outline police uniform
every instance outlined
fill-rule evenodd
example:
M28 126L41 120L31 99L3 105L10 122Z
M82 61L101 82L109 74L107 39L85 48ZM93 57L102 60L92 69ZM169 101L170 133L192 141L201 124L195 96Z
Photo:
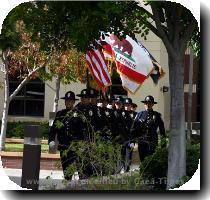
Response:
M157 129L159 128L160 135L165 136L165 132L164 123L159 112L157 112L151 109L152 110L147 110L139 112L136 116L134 123L131 129L131 138L138 142L138 147L140 160L143 161L145 157L154 153L156 148L158 144L158 136ZM144 101L140 102L146 103L151 102L149 103L155 104L158 102L155 102L153 97L149 95L149 96L146 97Z
M75 110L77 110L81 117L82 116L84 120L85 118L85 125L84 123L85 129L85 141L89 141L91 142L94 136L97 126L97 106L95 105L91 105L91 103L90 102L85 104L81 102L75 106ZM82 174L84 178L87 178L93 175L94 173L94 171L91 164L86 163L85 167L82 170ZM78 97L85 98L89 99L93 97L93 95L90 89L83 89L80 94L77 94Z
M126 133L126 142L124 146L123 147L123 154L124 166L125 171L129 171L130 169L131 162L132 160L132 156L133 148L131 148L130 143L130 130L133 124L135 116L136 116L136 112L131 110L126 110L124 109L122 112L123 120L125 125ZM125 104L131 105L132 103L132 99L128 98L127 97L124 101L124 107L127 105Z
M119 173L121 169L125 169L126 150L126 146L128 143L128 135L126 131L126 125L124 117L125 113L123 109L124 108L117 108L117 105L113 110L113 116L112 129L113 141L113 145L120 145L121 151L121 159L119 165ZM124 100L121 96L115 98L115 104L118 103L122 103L123 105Z
M119 109L115 108L113 110L113 122L112 129L113 135L114 139L113 137L113 142L117 143L122 145L123 144L128 141L127 140L126 129L123 116L123 109ZM123 103L124 99L120 96L115 98L115 103L119 102Z
M114 111L113 107L109 104L108 103L107 107L103 108L101 108L101 112L104 120L104 130L106 134L105 135L104 139L108 140L114 144L115 138L114 133L113 135L115 127L116 126L115 121Z
M67 175L66 176L65 171L69 165L70 165L76 161L76 157L74 152L68 149L71 143L71 141L78 140L82 140L83 138L83 133L78 134L78 127L82 127L82 123L81 120L77 119L74 110L66 108L66 109L61 110L56 113L56 116L52 126L50 129L48 141L49 145L50 146L55 140L56 134L59 143L58 145L58 149L60 152L60 157L65 179L69 180L73 177L71 175ZM79 99L75 99L75 94L70 91L65 94L65 97L60 98L62 99L67 100L77 100Z
M91 88L89 89L90 91L90 95L91 103L89 107L89 119L94 131L96 132L98 131L103 132L103 129L105 125L104 123L105 123L104 109L101 107L97 106L97 101L93 100L95 101L92 102L92 99L97 99L99 96L99 92L95 89Z

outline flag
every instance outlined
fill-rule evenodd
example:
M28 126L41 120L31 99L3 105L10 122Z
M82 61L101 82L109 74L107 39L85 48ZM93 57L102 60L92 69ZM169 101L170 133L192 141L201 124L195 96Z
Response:
M134 81L126 77L125 75L121 74L120 73L120 77L122 82L122 86L127 92L128 90L128 92L133 94L140 88L141 84L137 83ZM102 48L103 46L103 51L106 62L107 60L108 69L110 64L110 67L114 61L115 62L113 57L113 53L114 53L112 50L111 45L110 45L107 43L103 43Z
M165 73L162 68L158 62L152 61L154 66L154 70L150 73L150 77L152 78L154 84L157 84L160 78L164 76Z
M112 49L112 54L114 58L117 68L118 73L125 75L127 78L132 80L135 82L140 84L144 82L148 75L153 69L153 65L150 58L143 48L135 41L130 37L126 35L126 38L121 41L113 34L108 35L110 36L105 36L105 37L104 41L110 45Z
M164 72L162 67L160 65L156 60L149 52L144 46L144 45L141 44L139 40L138 43L143 49L144 49L147 54L148 55L149 55L152 61L154 67L150 74L150 76L152 79L155 85L156 84L157 84L160 78L164 76L165 72Z
M111 79L110 75L108 71L107 65L106 65L104 56L101 50L99 49L92 49L86 52L86 61L93 77L94 79L97 83L100 88L103 88L108 86L111 85Z
M134 81L126 77L125 75L121 74L120 75L120 76L122 83L123 88L130 93L134 94L139 88L140 88L141 84L137 83Z

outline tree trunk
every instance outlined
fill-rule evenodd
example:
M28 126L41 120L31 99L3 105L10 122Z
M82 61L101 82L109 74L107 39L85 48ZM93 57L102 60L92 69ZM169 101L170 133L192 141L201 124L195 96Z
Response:
M9 95L9 86L8 69L8 64L6 59L4 63L5 67L5 71L4 84L5 88L4 86L4 104L2 118L1 123L2 121L1 127L0 144L0 151L5 150L6 131L7 129L8 113L10 100Z
M58 102L59 98L60 86L60 82L61 80L59 75L57 75L56 78L56 82L55 95L54 99L53 112L57 113L58 109Z
M56 114L58 110L58 103L59 99L60 85L61 79L59 75L56 76L55 90L55 94L53 108L53 112ZM55 150L50 152L51 153L56 153L56 152L58 148L58 142L59 144L57 137L57 135L55 139L56 146ZM53 125L54 119L50 119L49 122L49 126L51 127Z
M171 94L171 107L170 120L171 118L170 124L171 128L169 139L168 167L167 188L168 189L174 186L179 182L180 178L186 175L186 143L185 124L185 120L184 97L184 72L183 59L184 55L179 55L173 56L169 56L169 66L170 70L169 70Z
M60 80L61 82L60 76L57 75L56 78L55 86L55 90L53 89L55 92L55 94L53 106L53 112L56 114L58 110L59 93L60 91ZM49 126L51 127L53 123L54 119L50 118L49 121Z
M48 62L51 58L51 54L46 61L43 65L36 68L28 74L28 75L18 86L13 93L9 96L9 74L8 63L9 65L7 58L8 52L9 50L4 52L3 60L5 68L4 71L5 74L4 81L5 86L4 105L2 119L1 131L0 140L0 151L4 150L5 149L6 133L7 128L8 116L9 105L11 101L23 87L24 85L28 83L29 79L30 76L34 73L38 71L42 68L45 67Z
M1 128L0 143L0 151L1 151L5 150L5 146L6 134L7 126L8 118L9 102L10 101L5 101L4 104L3 112L2 121Z

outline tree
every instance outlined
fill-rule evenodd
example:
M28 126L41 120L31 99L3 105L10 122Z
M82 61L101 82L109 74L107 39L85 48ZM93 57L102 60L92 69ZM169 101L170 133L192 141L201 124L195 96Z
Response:
M56 14L49 9L47 4L38 4L32 2L32 3L21 4L21 5L12 10L4 22L2 32L0 37L2 53L2 59L4 63L4 68L2 68L3 73L5 73L5 102L2 120L1 133L1 142L0 148L4 149L5 138L6 134L8 109L9 109L9 103L27 82L28 82L31 76L36 77L38 76L45 80L49 80L54 76L56 80L55 98L54 102L53 111L57 112L60 85L60 81L65 84L68 84L72 81L76 81L76 79L80 79L84 80L84 73L82 73L86 67L84 54L76 50L71 43L70 38L67 37L68 33L63 25L57 26L57 24L51 24L49 22L52 16ZM10 97L9 95L9 83L8 76L14 75L17 76L17 72L19 72L18 77L21 81L18 87ZM45 64L41 66L37 65L39 60L42 56L42 52L51 54L48 65ZM40 21L40 15L47 28L49 24L52 25L50 31L55 30L54 25L58 27L56 31L52 33L48 30L50 34L46 34L46 29L41 29L39 21ZM17 32L15 25L17 21L22 19L25 19L24 28L20 26ZM43 70L35 75L40 69L48 66L48 73ZM61 12L57 8L57 18L62 21L59 14ZM34 68L31 72L31 67L38 66L40 67ZM29 14L24 17L24 11ZM33 11L31 16L29 11ZM25 26L28 28L26 33ZM47 12L48 8L51 13ZM38 24L36 20L38 17ZM31 59L35 57L35 60Z
M69 84L72 82L81 81L82 76L83 74L84 77L84 73L82 74L80 72L85 70L87 66L86 65L85 57L84 53L80 52L78 52L76 48L71 47L71 48L66 50L63 52L55 48L52 52L52 57L47 67L47 70L43 72L42 73L41 75L42 79L47 80L52 80L52 77L56 78L55 79L55 95L53 108L53 112L57 113L59 96L60 87L60 83L65 84Z
M50 58L44 51L40 51L40 47L39 43L31 43L30 33L25 32L24 23L20 21L17 23L17 31L20 35L22 42L18 49L11 51L9 47L2 51L1 58L3 62L3 66L2 66L1 70L4 74L4 105L3 110L1 130L0 141L0 150L4 150L5 146L6 133L7 125L7 121L9 106L10 103L22 88L28 81L37 77L37 72L45 67L48 62ZM14 76L18 78L19 84L15 90L9 95L9 76Z
M163 1L165 2L151 2L147 3L151 8L151 12L150 12L141 6L137 7L133 11L133 15L135 23L140 26L143 24L155 34L162 39L168 53L169 69L169 75L171 98L170 121L169 150L168 161L168 165L167 188L174 187L181 177L185 176L186 172L186 142L185 125L184 92L184 55L188 45L191 39L195 34L199 35L197 23L194 17L190 11L181 5L177 3Z

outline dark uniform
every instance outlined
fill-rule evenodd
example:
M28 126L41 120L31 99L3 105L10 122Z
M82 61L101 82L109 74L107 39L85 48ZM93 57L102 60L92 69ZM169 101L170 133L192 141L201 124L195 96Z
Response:
M97 99L99 96L99 92L96 90L92 88L90 88L90 102L91 102L89 106L89 119L95 133L101 131L99 132L103 132L103 131L105 124L104 108L97 106L98 99Z
M80 97L81 97L81 102L79 103L75 106L75 110L77 110L81 117L82 116L84 120L85 118L85 141L89 141L92 142L96 131L97 131L100 125L97 123L99 120L97 117L98 112L96 104L91 104L91 97L92 99L94 94L93 94L90 89L83 89L80 94L76 95ZM91 164L87 163L85 163L85 165L82 170L83 176L85 178L87 178L95 174ZM86 99L85 100L85 101L82 100Z
M108 101L108 104L104 107L100 108L102 115L103 120L104 122L104 126L107 131L108 133L109 131L109 135L107 139L108 139L113 142L114 142L114 138L115 138L113 133L115 132L115 119L114 110L115 110L113 105L114 97L112 97L106 101Z
M158 144L158 135L157 130L159 127L160 135L165 136L165 132L164 123L161 117L161 114L151 109L149 110L142 111L137 114L133 125L131 129L131 138L138 142L138 147L140 160L143 161L145 157L154 153L156 148ZM151 96L146 96L145 101L141 101L144 103L148 103L156 104L156 102L154 102L154 98Z
M85 104L81 102L76 105L75 108L79 112L84 116L87 122L87 128L89 131L89 137L93 137L95 132L101 128L101 122L100 118L101 116L98 108L96 103L91 103L91 99L95 98L98 96L98 92L94 89L85 89L81 91L81 94L76 95L82 98L90 99L89 103L85 103ZM90 140L92 139L90 138L86 138Z
M112 126L113 144L116 145L120 145L121 151L121 159L119 165L119 170L124 169L125 169L125 164L126 150L126 146L128 143L128 135L126 131L126 123L125 123L123 114L124 112L122 107L124 99L120 96L115 98L115 107L113 110L113 119ZM120 104L120 107L118 107L118 104Z
M84 138L84 129L82 120L77 117L77 113L72 109L67 108L57 112L56 117L51 128L50 127L49 137L48 141L49 145L55 140L56 134L59 143L58 146L58 150L60 151L60 155L62 167L64 172L64 175L65 179L69 180L73 177L71 175L67 175L66 176L65 171L69 165L73 164L76 160L76 157L74 152L69 149L69 147L72 141L79 140L83 140ZM76 100L73 92L70 91L66 93L65 97L62 97L62 99L69 100ZM78 133L78 127L81 127L82 131Z
M115 142L119 144L123 144L128 141L127 139L125 123L124 124L124 119L122 114L123 110L123 108L117 109L119 108L114 108L113 111L113 123L112 128L113 138L114 136L113 140L115 140L112 142ZM123 103L124 99L120 96L115 98L115 103Z
M124 168L127 173L130 169L131 161L132 161L132 157L133 147L130 146L131 142L130 140L131 136L130 135L130 131L134 121L134 119L137 113L134 111L130 110L126 110L126 105L131 106L132 102L132 99L128 98L127 97L124 101L124 109L122 113L123 119L125 125L126 133L126 142L123 147L123 159L125 164Z

